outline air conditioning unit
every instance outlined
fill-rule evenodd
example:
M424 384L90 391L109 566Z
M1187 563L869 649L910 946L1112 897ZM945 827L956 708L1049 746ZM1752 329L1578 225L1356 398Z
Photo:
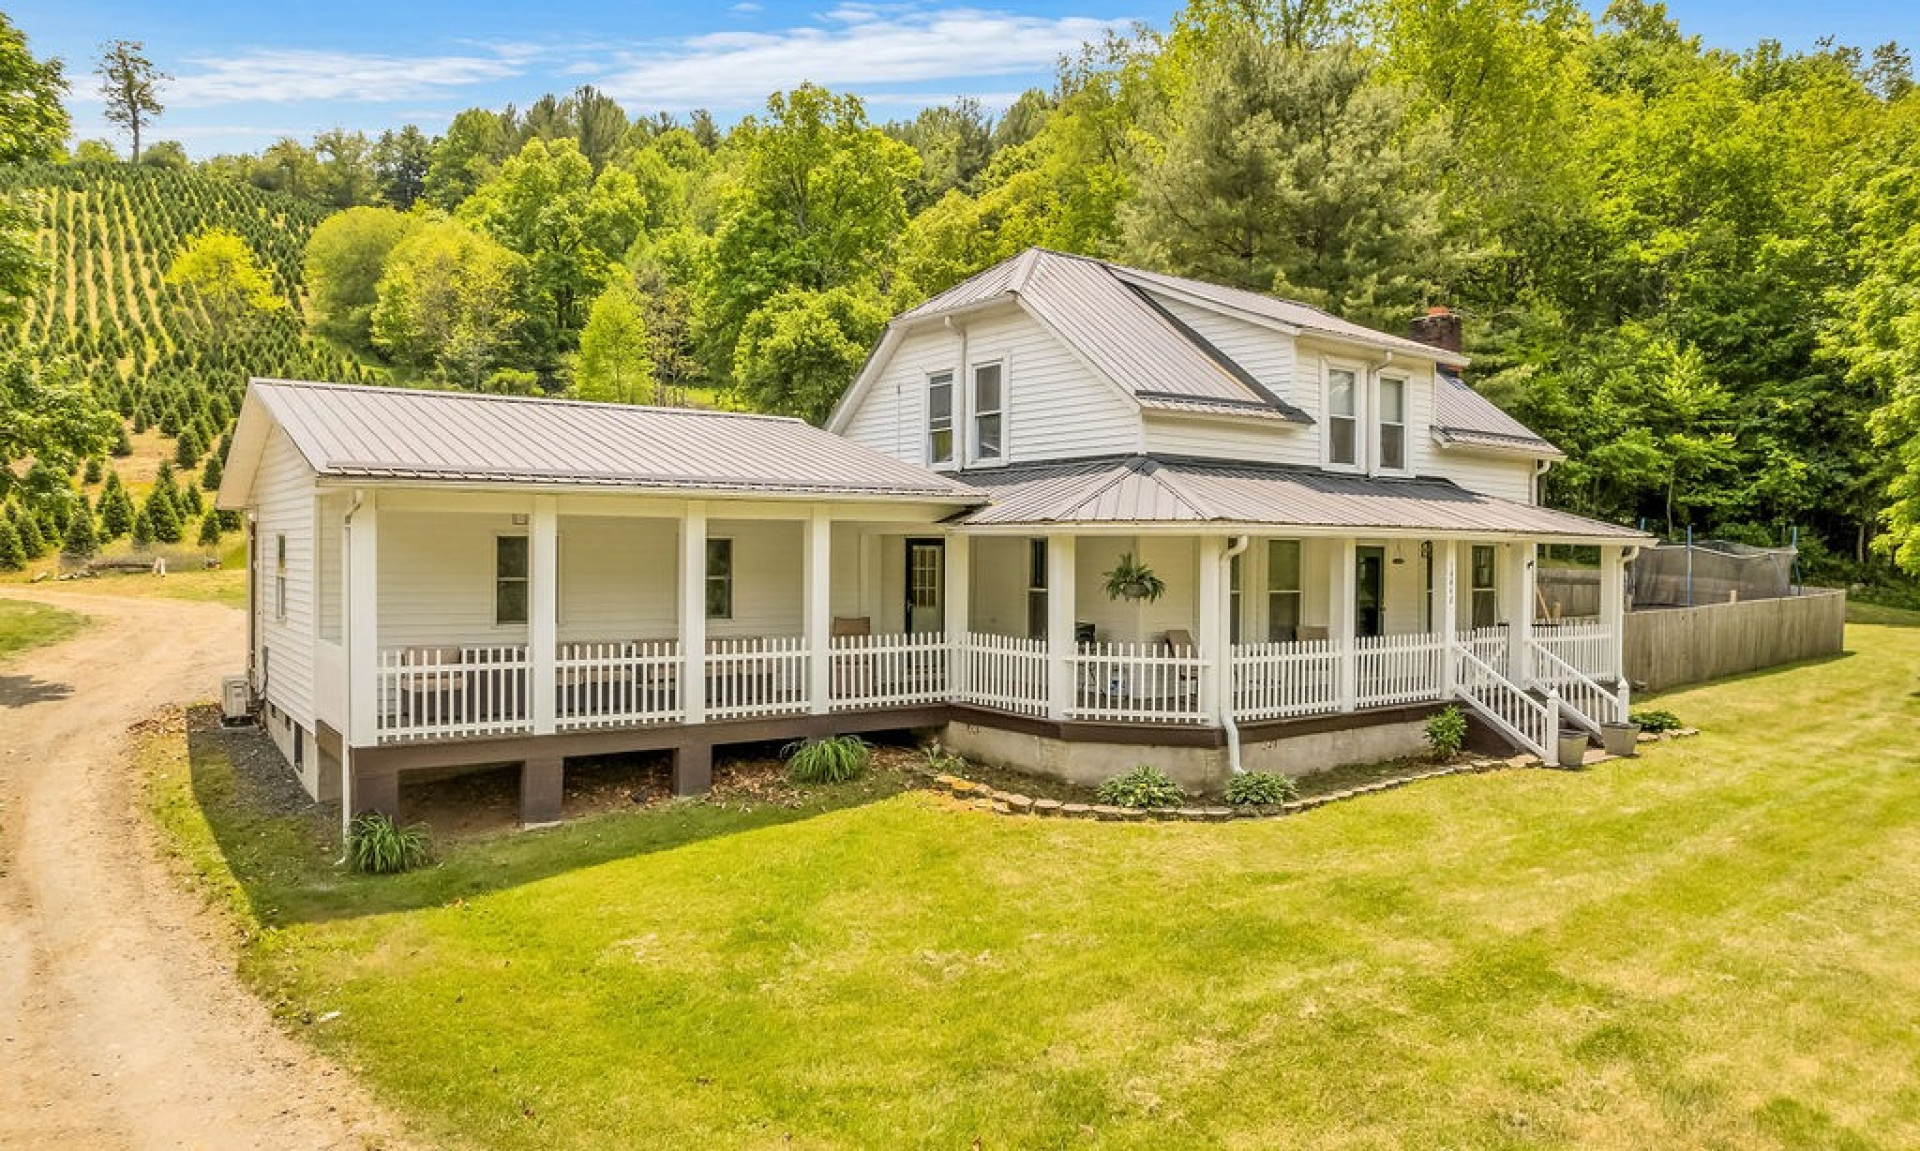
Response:
M222 678L222 713L223 723L230 725L244 724L251 720L251 695L248 680L245 675L229 675Z

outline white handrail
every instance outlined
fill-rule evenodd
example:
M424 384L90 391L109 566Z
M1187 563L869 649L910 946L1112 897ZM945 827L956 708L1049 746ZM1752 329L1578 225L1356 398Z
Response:
M1536 678L1554 689L1564 715L1590 733L1600 736L1602 723L1625 722L1626 710L1622 697L1605 688L1545 645L1535 642L1533 646L1535 657L1534 670Z
M1231 657L1233 710L1237 719L1247 722L1337 712L1340 708L1338 667L1339 649L1330 639L1287 642L1269 642L1233 645Z
M1553 759L1550 749L1556 733L1559 708L1557 697L1549 690L1545 701L1536 699L1463 644L1456 643L1453 654L1457 660L1456 694L1486 721L1515 742L1545 760Z
M1079 643L1073 656L1075 693L1068 712L1077 719L1179 723L1204 723L1210 718L1201 707L1201 679L1206 665L1195 650L1151 643Z
M943 635L935 633L870 636L843 636L830 639L830 710L845 711L941 702L948 698L949 648Z

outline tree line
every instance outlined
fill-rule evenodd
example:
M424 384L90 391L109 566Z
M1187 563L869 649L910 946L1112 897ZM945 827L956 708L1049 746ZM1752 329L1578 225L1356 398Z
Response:
M1142 28L1089 45L997 117L964 100L894 123L873 123L858 97L802 85L724 130L709 117L636 116L591 87L507 110L467 109L436 138L408 124L372 136L340 131L196 164L199 171L331 209L307 241L299 290L286 296L313 331L387 379L634 401L686 396L819 419L832 408L890 315L1033 243L1292 297L1392 331L1435 303L1464 316L1475 384L1568 451L1543 484L1551 503L1611 519L1773 543L1797 527L1807 556L1838 578L1874 578L1877 563L1920 571L1920 300L1914 290L1920 113L1908 59L1898 46L1711 49L1646 0L1616 0L1598 20L1570 0L1193 0L1163 32ZM184 165L184 155L155 143L141 163Z

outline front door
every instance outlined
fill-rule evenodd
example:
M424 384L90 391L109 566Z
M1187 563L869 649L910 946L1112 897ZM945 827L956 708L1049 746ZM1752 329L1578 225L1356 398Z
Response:
M905 629L910 634L940 632L944 625L944 542L936 539L909 539L906 544L905 563Z
M1358 547L1356 552L1355 627L1356 636L1377 636L1383 634L1384 627L1383 592L1385 558L1384 549L1379 547Z

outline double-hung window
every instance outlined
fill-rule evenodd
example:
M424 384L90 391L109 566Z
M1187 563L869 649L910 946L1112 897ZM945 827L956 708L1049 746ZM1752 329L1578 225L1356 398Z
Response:
M1027 622L1029 638L1042 639L1048 635L1048 546L1045 538L1033 538L1028 541L1029 577L1027 583Z
M1496 562L1496 549L1490 545L1474 545L1471 550L1470 576L1471 588L1471 626L1475 629L1491 627L1497 622L1498 606L1495 580Z
M972 414L973 434L972 454L975 459L985 461L1002 459L1004 452L1004 378L1003 365L999 362L973 366Z
M734 581L733 540L726 538L709 538L705 545L705 614L708 619L731 619L733 615Z
M1381 470L1402 471L1406 469L1406 422L1405 415L1407 383L1405 379L1382 377L1379 382L1378 431L1378 465Z
M1291 642L1298 638L1302 604L1300 543L1296 540L1269 540L1267 551L1268 638L1271 642Z
M928 404L927 449L929 464L935 466L951 464L954 459L953 401L953 376L950 371L931 375L928 379Z
M526 536L496 536L496 564L495 589L497 625L522 625L529 621L529 542Z
M1328 458L1330 464L1340 466L1357 466L1359 462L1359 402L1356 373L1352 369L1332 367L1327 371L1327 418Z

